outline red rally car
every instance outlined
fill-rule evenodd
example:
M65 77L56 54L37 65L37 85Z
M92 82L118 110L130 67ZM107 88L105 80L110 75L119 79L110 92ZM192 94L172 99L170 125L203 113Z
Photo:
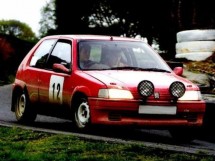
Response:
M205 102L202 100L200 91L197 85L182 77L183 70L182 67L176 67L172 70L162 58L148 44L141 40L137 39L121 37L92 35L55 35L42 38L29 52L23 60L18 68L15 80L13 84L11 111L15 112L16 119L22 123L31 122L35 121L37 114L53 116L72 120L72 122L77 129L85 129L92 125L110 125L148 127L170 127L170 131L173 137L184 137L188 138L189 134L193 131L191 127L200 127L203 122L203 118L205 110ZM187 129L182 133L178 134L182 129Z

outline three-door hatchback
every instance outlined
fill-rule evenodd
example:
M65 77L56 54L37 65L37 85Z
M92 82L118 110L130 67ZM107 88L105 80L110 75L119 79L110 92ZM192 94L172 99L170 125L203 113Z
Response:
M108 125L146 127L168 127L173 137L177 138L189 139L193 137L194 131L192 127L198 127L202 126L205 109L205 103L201 98L200 88L188 80L182 77L183 68L177 66L172 70L162 58L148 44L141 40L121 37L90 35L54 35L42 38L30 51L23 60L19 66L13 86L11 110L14 112L18 121L23 123L35 121L37 114L53 116L73 120L71 121L77 129L85 129L92 125Z

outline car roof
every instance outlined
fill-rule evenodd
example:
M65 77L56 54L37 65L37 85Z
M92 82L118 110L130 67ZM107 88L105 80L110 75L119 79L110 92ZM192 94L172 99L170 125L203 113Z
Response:
M129 41L142 41L144 40L132 38L126 37L115 36L101 35L84 35L78 34L74 35L74 34L72 35L54 35L43 37L46 38L69 38L79 40L114 40Z

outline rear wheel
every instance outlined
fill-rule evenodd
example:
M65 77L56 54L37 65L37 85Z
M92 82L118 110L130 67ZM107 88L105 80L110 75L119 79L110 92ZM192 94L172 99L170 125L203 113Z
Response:
M86 98L82 97L75 105L75 108L73 114L73 125L74 125L76 129L83 130L85 130L89 128L90 124L90 108L88 102Z
M24 91L22 92L17 92L15 96L15 104L14 102L15 108L15 115L18 122L25 123L29 123L33 122L36 118L37 114L32 106L31 108L30 105L29 99L27 94L28 93Z

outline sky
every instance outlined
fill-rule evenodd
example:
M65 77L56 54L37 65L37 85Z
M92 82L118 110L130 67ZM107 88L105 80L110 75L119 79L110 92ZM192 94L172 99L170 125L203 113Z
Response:
M39 31L40 27L39 21L41 20L41 11L42 7L46 5L49 1L50 0L0 0L0 20L17 20L19 21L27 24L37 36L39 35Z

